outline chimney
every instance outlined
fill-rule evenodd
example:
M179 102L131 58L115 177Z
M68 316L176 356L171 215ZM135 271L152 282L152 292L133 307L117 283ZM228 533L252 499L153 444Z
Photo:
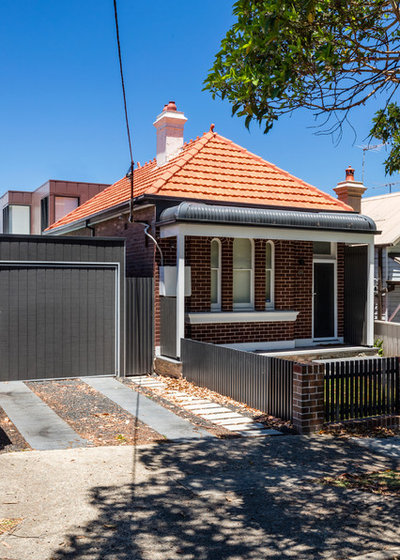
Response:
M178 111L174 101L171 101L165 105L161 114L157 116L156 121L152 124L156 127L157 143L156 158L158 167L164 164L177 154L183 146L184 140L183 133L184 125L187 120L183 112Z
M354 211L360 213L361 209L361 199L363 194L366 190L362 182L355 181L354 176L354 170L350 165L346 170L346 177L345 181L339 182L334 189L336 193L339 200L352 207Z

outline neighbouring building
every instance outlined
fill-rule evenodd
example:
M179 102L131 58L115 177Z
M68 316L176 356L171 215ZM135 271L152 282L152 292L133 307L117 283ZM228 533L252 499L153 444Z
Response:
M155 352L164 357L175 359L180 357L180 341L183 337L254 351L301 347L330 343L373 344L373 268L375 223L358 212L363 187L356 185L349 169L345 180L336 189L339 198L335 198L255 155L217 133L212 124L210 130L193 141L184 144L183 131L186 118L171 101L156 119L157 152L154 159L134 170L132 200L130 176L124 177L52 225L47 231L48 235L79 235L118 236L126 238L126 270L128 276L154 278L154 314Z
M10 190L0 197L0 233L25 234L39 234L53 223L57 221L100 192L110 185L106 184L53 180L49 180L33 191Z
M365 198L361 201L362 212L371 217L376 223L379 233L376 237L375 242L375 306L377 319L400 322L400 222L399 218L400 212L400 192Z

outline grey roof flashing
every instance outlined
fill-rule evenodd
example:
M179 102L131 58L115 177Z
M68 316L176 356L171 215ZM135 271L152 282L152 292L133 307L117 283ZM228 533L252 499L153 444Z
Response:
M176 222L185 222L208 223L231 224L266 227L276 227L300 229L320 229L334 231L350 231L360 233L378 234L375 222L367 216L349 212L309 211L287 210L267 208L258 208L210 205L202 203L183 202L176 206L165 209L161 214L158 224L162 226Z

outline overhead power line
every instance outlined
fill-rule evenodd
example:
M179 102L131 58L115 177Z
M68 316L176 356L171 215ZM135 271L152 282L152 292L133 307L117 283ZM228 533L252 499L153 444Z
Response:
M117 43L119 63L121 82L122 88L124 109L127 134L130 158L130 166L126 176L130 178L130 212L129 219L132 223L133 219L133 205L134 183L134 166L132 145L128 114L127 105L125 85L123 70L121 50L119 30L118 17L117 4L117 0L113 0L114 5L114 9L115 23Z

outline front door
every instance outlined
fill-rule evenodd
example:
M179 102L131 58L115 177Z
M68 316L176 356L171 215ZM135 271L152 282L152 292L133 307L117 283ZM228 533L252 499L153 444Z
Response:
M313 336L315 339L324 338L331 338L335 337L335 264L332 262L314 262L313 310L313 321L314 329Z

